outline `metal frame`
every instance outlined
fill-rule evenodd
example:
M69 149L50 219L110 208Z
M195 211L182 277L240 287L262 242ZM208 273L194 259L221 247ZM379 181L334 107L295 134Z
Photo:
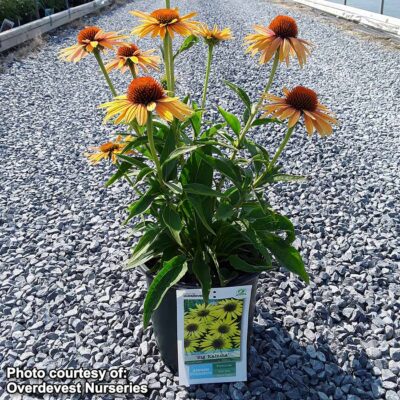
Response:
M384 0L381 0L380 9L380 14L382 14L383 16L384 12ZM342 4L347 5L347 0L344 0L344 3Z

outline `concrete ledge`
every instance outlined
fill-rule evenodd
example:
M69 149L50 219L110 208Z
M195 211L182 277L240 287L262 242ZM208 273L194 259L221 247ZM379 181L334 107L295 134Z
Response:
M376 13L345 5L333 3L325 0L292 0L298 3L326 12L345 19L371 27L396 35L400 37L400 19Z
M89 3L74 7L47 17L42 18L19 27L0 33L0 53L24 42L39 36L42 34L57 28L72 21L102 8L103 7L111 4L113 0L95 0Z

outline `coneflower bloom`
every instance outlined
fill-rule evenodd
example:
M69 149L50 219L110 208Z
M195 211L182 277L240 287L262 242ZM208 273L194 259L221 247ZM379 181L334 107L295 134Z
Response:
M233 39L232 33L229 28L219 29L215 24L213 28L209 28L206 24L200 24L196 31L196 35L201 36L206 42L214 45L219 43L219 42Z
M302 39L298 38L298 28L295 20L288 16L280 16L274 18L271 22L268 27L257 25L253 26L256 33L246 36L245 41L249 46L247 50L254 56L257 52L261 52L260 64L267 63L274 55L277 50L279 50L279 58L280 62L286 61L286 64L289 65L290 56L297 56L300 67L306 63L307 58L310 54L309 46L312 44Z
M109 160L113 163L115 163L117 159L117 155L122 153L124 149L132 138L131 136L127 136L124 138L119 135L115 141L111 141L104 143L97 147L91 147L88 149L94 152L92 153L85 153L85 155L89 161L93 165L97 164L105 159ZM134 151L129 150L126 154L130 154Z
M96 49L102 50L107 49L111 49L115 46L119 46L124 45L123 39L127 38L127 35L122 35L116 32L106 32L96 26L88 26L80 31L77 36L77 44L61 50L60 53L60 58L72 62L78 62Z
M194 12L190 13L184 16L180 16L177 8L175 9L158 9L149 14L139 11L130 11L131 14L138 17L142 20L142 24L132 30L132 34L142 37L151 34L152 37L160 36L163 39L167 32L172 39L175 33L185 37L195 33L195 30L199 23L195 21L188 21L198 14Z
M332 125L337 124L337 120L331 116L332 114L325 106L319 103L317 94L312 90L302 86L297 86L291 90L283 89L285 97L281 98L270 94L264 95L271 103L263 107L267 115L278 118L282 120L287 119L289 128L293 127L299 120L302 115L306 129L310 136L316 130L322 136L330 135L332 132Z
M184 120L188 117L193 114L193 110L176 97L168 97L164 89L161 84L151 77L140 77L132 80L125 95L118 96L112 101L101 105L100 108L106 108L107 113L104 122L105 122L114 116L119 114L115 121L116 125L121 122L129 123L136 119L139 125L144 125L147 121L148 115L148 111L155 111L159 116L165 120L170 121L175 117L180 120Z
M158 65L160 62L160 58L157 56L153 56L154 50L141 51L135 44L127 44L127 45L119 47L115 58L106 64L107 73L114 69L120 69L122 73L125 73L130 67L134 67L135 74L139 74L138 73L139 66L143 71L148 72L148 68L158 70Z

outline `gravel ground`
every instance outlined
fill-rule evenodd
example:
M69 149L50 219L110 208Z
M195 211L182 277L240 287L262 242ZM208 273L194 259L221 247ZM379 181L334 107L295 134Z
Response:
M145 283L133 273L121 272L121 265L128 256L133 237L128 229L121 227L125 207L133 198L122 184L105 191L102 185L111 171L106 166L98 168L89 167L82 155L87 147L104 141L113 131L101 125L102 113L95 107L109 98L106 86L99 74L94 59L87 59L78 65L65 64L56 60L58 50L74 42L77 26L68 26L50 34L42 48L23 59L8 62L0 81L0 111L2 116L0 150L2 172L0 178L0 367L13 366L48 369L69 367L104 368L122 365L130 371L129 380L134 383L149 382L152 399L352 399L378 399L395 400L400 398L399 247L399 136L400 54L398 50L358 38L332 24L320 22L310 14L256 0L201 0L194 2L179 2L183 11L198 10L200 20L232 27L237 40L223 45L216 52L210 90L211 101L232 111L239 111L240 106L234 96L223 87L221 78L229 79L247 88L254 98L264 84L270 67L261 67L243 52L242 39L254 23L266 23L277 14L289 14L298 19L301 36L317 45L308 65L301 71L296 64L280 69L272 91L279 93L281 87L302 84L318 90L322 101L335 111L342 123L333 136L325 140L314 137L309 141L302 129L298 129L282 158L287 171L309 175L309 183L275 186L268 194L274 206L292 217L299 231L299 245L313 280L307 288L296 278L278 272L261 278L257 306L254 339L250 357L248 382L243 383L178 387L177 378L161 363L150 328L143 333L140 319ZM204 48L196 47L178 60L179 95L189 92L199 99L203 78ZM98 24L110 31L133 27L135 20L126 12L134 8L148 10L148 2L141 0L84 20L83 24ZM252 135L274 151L283 132L260 129ZM129 78L114 75L119 89L123 90ZM0 372L0 400L9 398L2 390L6 380ZM154 0L151 8L163 7L161 0ZM141 45L155 47L147 39Z

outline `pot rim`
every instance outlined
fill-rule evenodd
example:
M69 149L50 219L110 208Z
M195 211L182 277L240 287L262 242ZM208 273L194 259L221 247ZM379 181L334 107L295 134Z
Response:
M260 273L255 272L253 273L245 273L239 274L239 276L233 279L226 287L230 287L240 285L247 284L242 281L249 281L259 277ZM141 275L149 278L154 279L155 275L149 272L149 268L145 265L140 265L136 269ZM179 289L179 288L192 289L200 289L202 285L198 284L195 285L182 282L181 281L172 286L173 287ZM215 287L222 287L220 286L212 286Z

